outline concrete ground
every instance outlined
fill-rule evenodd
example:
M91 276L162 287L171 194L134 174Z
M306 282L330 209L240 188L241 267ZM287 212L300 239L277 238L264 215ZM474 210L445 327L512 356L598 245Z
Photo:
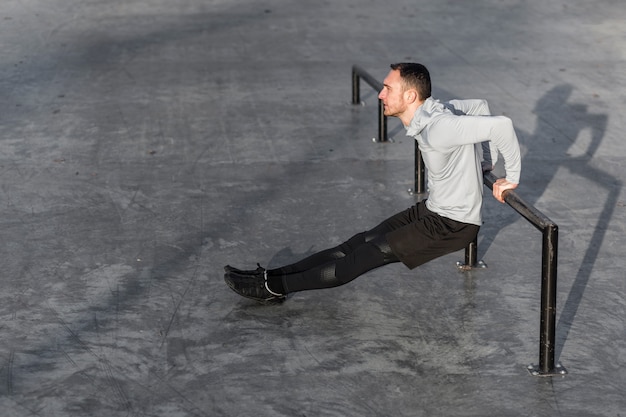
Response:
M516 0L439 1L133 0L3 0L0 10L0 182L2 243L0 247L0 406L3 416L582 416L626 416L625 270L626 180L623 107L626 100L626 11L621 0L520 1ZM525 368L539 360L541 234L510 208L487 195L478 252L489 268L460 273L455 264L464 253L452 254L411 271L399 264L378 269L339 289L294 294L284 305L265 307L235 295L222 281L224 264L277 266L340 242L424 197L412 194L413 144L396 120L390 122L391 143L377 143L376 92L362 85L362 105L351 106L350 66L358 64L382 81L391 62L419 61L431 68L436 98L486 98L493 112L513 118L523 150L523 172L518 194L559 225L556 360L569 371L564 377L533 377Z

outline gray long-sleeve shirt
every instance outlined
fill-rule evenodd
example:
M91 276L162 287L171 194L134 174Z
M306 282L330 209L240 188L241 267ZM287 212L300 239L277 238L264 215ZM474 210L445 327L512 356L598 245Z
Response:
M481 212L483 196L483 183L480 156L480 144L489 141L486 154L494 166L499 152L503 157L507 181L514 183L519 183L521 168L521 159L519 145L511 120L503 116L490 116L489 108L486 100L454 100L444 103L429 97L417 110L405 134L417 140L427 171L429 197L426 203L428 209L440 215L460 222L481 225L482 221Z

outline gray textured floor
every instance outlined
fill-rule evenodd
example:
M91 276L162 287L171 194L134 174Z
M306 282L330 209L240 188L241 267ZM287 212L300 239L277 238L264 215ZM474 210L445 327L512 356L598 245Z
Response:
M3 416L594 416L625 417L626 337L624 326L626 181L623 108L626 101L626 11L621 0L583 1L374 1L112 0L3 0L0 10L0 112L1 258L0 321L0 404ZM525 366L538 361L541 234L509 208L487 196L478 254L490 268L466 273L456 270L462 251L411 271L398 264L379 269L335 290L298 293L281 306L264 308L237 296L222 283L224 264L276 266L337 243L416 202L405 190L412 187L413 144L396 121L389 123L393 144L372 143L376 130L376 93L363 86L363 106L350 105L350 68L358 63L382 81L392 61L417 60L431 68L437 98L487 98L494 114L506 114L514 120L524 152L522 183L517 192L560 226L556 357L570 372L563 378L530 377Z

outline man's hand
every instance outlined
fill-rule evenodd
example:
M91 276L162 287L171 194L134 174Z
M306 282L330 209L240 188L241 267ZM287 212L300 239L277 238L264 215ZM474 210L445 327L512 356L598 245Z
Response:
M500 178L494 182L493 187L493 195L496 199L502 203L505 202L502 194L505 190L514 189L518 186L518 184L509 182L504 178Z

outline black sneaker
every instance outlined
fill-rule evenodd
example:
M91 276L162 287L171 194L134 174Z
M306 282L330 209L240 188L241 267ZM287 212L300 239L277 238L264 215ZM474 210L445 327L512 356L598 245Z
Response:
M227 285L234 291L240 295L247 298L252 299L266 305L282 303L286 299L285 295L276 293L270 290L267 284L265 269L260 267L252 274L242 274L232 270L225 272L224 279Z
M265 270L264 268L260 266L261 265L257 263L257 269L255 270L241 270L237 268L227 265L224 267L224 271L227 272L234 272L241 275L248 275L263 274Z

